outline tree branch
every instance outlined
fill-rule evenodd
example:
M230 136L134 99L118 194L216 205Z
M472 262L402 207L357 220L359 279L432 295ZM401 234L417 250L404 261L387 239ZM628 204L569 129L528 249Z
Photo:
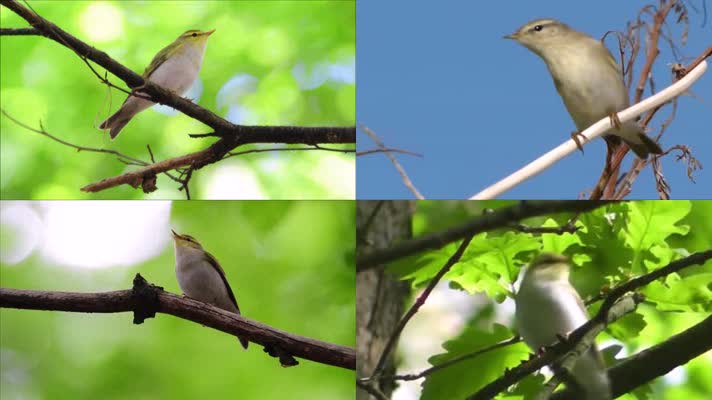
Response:
M494 184L472 196L470 200L477 200L494 199L523 182L541 173L558 161L578 150L574 140L567 141ZM667 103L688 90L690 86L704 74L707 68L707 64L704 60L694 69L690 71L686 76L654 95L618 113L618 117L622 123L632 120L645 112ZM585 139L584 144L610 130L610 118L605 117L580 133Z
M56 311L101 313L135 312L134 323L139 324L146 318L154 317L155 312L168 314L247 339L252 342L265 346L265 350L279 357L282 364L292 356L298 357L324 364L355 370L355 349L320 341L292 334L244 317L192 299L163 291L162 288L147 284L137 273L133 289L98 293L81 293L0 288L0 308L9 308ZM143 301L147 297L152 298L154 302Z
M425 198L418 190L410 179L405 170L392 153L385 145L375 132L366 126L361 124L361 129L372 139L377 146L393 164L407 189L414 195L416 199L423 200Z
M87 186L81 190L93 192L122 184L129 184L134 187L143 186L145 191L155 189L155 185L151 184L157 174L182 166L189 166L193 170L222 160L227 153L239 146L251 143L276 143L316 145L318 143L355 143L356 139L355 127L310 127L288 126L246 126L233 124L210 111L142 77L111 58L104 52L90 46L14 0L0 0L0 4L13 11L32 25L38 34L53 40L75 52L101 81L114 87L107 79L100 76L87 60L91 60L122 80L131 88L141 88L141 94L149 97L151 101L169 106L213 128L216 136L222 137L208 148L202 151L163 161L130 173L111 178Z
M451 242L462 239L468 236L499 228L503 228L526 218L560 212L580 212L589 211L607 204L606 202L582 201L570 200L572 201L523 201L513 206L505 207L475 218L465 223L447 230L422 236L417 238L399 243L389 248L374 250L357 255L357 271L373 268L383 264L427 250L438 249Z
M545 348L543 353L533 354L530 358L511 370L505 371L504 375L481 388L474 394L466 399L471 400L486 400L494 398L497 394L505 390L510 386L522 380L527 376L545 366L553 363L573 351L578 352L590 346L598 333L605 329L606 324L611 323L630 312L634 311L641 299L636 296L630 295L622 299L609 309L601 309L595 317L571 333L566 341L558 341L553 345ZM600 315L605 321L599 320Z

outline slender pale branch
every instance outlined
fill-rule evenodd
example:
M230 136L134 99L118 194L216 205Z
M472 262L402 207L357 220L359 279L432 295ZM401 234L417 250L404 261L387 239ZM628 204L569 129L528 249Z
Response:
M389 151L385 145L375 132L366 126L361 124L361 129L372 139L377 146L393 164L397 171L400 175L403 182L407 189L414 195L416 199L422 200L426 198L420 193L411 180L402 166L398 161L391 151Z
M425 303L430 294L446 273L450 270L452 266L458 262L471 242L473 235L466 237L452 256L447 261L434 277L430 281L425 289L419 296L411 307L401 319L396 327L393 331L384 349L372 374L372 377L378 378L385 366L390 352L394 350L397 341L406 325L409 321Z

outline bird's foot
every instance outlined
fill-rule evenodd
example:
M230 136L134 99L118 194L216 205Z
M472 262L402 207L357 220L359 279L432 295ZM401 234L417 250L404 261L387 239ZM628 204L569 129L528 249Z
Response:
M584 153L583 147L580 138L583 138L583 141L586 142L588 141L588 138L579 132L572 132L571 134L571 138L573 139L576 144L578 149L583 153Z
M612 112L608 114L610 122L612 128L613 127L620 131L622 124L616 112Z

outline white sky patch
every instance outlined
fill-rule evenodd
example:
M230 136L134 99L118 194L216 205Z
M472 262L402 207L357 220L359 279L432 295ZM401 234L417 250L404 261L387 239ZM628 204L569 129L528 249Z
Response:
M158 255L165 247L170 238L169 220L171 203L166 201L54 201L41 203L41 207L44 212L44 242L41 248L42 255L48 260L48 264L55 264L85 268L104 268L113 266L138 264Z
M239 165L220 165L214 173L210 175L207 182L206 199L235 199L256 200L265 199L266 195L263 190L258 178L249 168Z
M116 7L106 2L95 2L89 4L79 16L79 24L83 33L90 39L90 42L105 42L118 39L122 35L124 30L123 25L124 18L120 10Z
M40 242L42 231L42 222L36 210L32 208L28 202L20 201L5 201L0 204L0 230L2 238L0 242L0 260L4 264L16 264L21 262L31 254L36 248Z

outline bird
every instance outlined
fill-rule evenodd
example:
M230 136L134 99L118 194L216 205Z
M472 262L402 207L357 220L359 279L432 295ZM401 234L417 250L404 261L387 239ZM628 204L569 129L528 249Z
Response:
M180 35L175 41L161 50L153 59L142 75L143 78L181 95L185 93L193 84L198 76L203 60L208 38L215 30L207 31L189 30ZM103 130L109 129L110 138L114 140L129 121L138 113L154 105L152 101L133 95L129 95L118 111L100 124L99 128Z
M569 281L570 262L565 256L551 253L543 253L532 261L526 270L515 298L516 309L515 316L520 335L530 348L537 351L558 341L559 336L566 335L588 321L587 311L578 293ZM611 400L610 383L602 357L595 344L592 344L587 351L576 360L570 374L575 387L582 392L585 400Z
M185 295L196 300L211 304L224 310L240 315L240 310L236 298L228 282L224 271L214 256L204 250L202 246L196 239L189 235L182 235L171 230L174 239L176 262L176 274L179 285ZM238 336L241 345L247 350L249 341L245 338Z
M623 140L638 157L645 159L651 154L660 154L664 152L657 143L645 134L644 128L635 121L620 122L616 113L629 107L629 97L620 68L611 54L602 42L574 29L563 23L553 19L538 19L527 23L505 38L514 40L529 49L543 59L553 79L555 86L578 130L572 137L581 149L577 136L582 131L608 115L612 127L606 132Z

